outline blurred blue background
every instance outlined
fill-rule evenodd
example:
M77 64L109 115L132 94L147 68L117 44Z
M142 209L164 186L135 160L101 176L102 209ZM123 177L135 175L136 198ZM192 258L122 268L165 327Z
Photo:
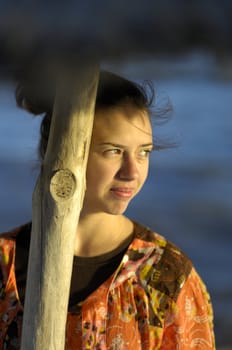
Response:
M154 135L177 143L177 147L152 153L149 178L143 190L131 204L127 212L128 216L149 226L182 248L190 257L205 282L212 297L215 314L215 327L218 346L232 346L232 251L232 127L232 86L231 65L226 62L217 62L210 57L197 54L176 60L167 61L143 58L133 62L105 63L104 67L125 75L129 78L136 80L147 78L153 81L158 105L165 104L165 99L170 98L173 108L169 122L161 126L154 126ZM38 173L37 151L38 133L41 117L34 118L16 107L14 99L14 86L8 82L0 84L0 194L1 198L0 219L0 231L4 231L31 219L31 196Z

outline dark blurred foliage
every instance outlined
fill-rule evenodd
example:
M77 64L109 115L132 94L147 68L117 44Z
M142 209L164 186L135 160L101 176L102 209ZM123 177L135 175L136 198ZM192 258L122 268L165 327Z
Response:
M232 48L231 42L232 32L232 2L228 0L137 0L129 1L119 0L115 1L103 0L68 1L64 2L55 1L29 1L25 0L20 2L5 0L0 0L0 72L2 77L10 78L17 72L33 64L34 60L46 63L50 61L52 66L54 60L64 61L81 56L92 60L113 59L121 60L127 58L146 54L167 57L181 54L187 51L198 49L211 53L216 56L231 56Z

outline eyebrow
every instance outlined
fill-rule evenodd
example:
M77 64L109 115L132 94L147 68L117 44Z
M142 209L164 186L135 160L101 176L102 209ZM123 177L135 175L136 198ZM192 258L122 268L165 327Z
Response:
M100 146L106 146L104 145L111 146L120 148L124 148L127 146L123 145L109 142L104 142L97 145ZM147 144L142 144L138 146L141 147L152 147L153 149L154 145L153 143L145 143Z

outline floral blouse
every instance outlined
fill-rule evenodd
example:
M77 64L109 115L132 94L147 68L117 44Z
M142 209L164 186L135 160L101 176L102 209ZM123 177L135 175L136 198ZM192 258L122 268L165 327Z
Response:
M206 288L192 265L191 261L175 246L163 237L140 225L136 224L135 233L133 240L124 256L120 265L115 273L86 298L82 303L78 304L75 310L67 313L66 340L65 350L156 350L190 350L210 350L215 349L214 341L212 308ZM22 325L23 307L18 294L14 263L15 259L16 245L15 238L20 230L1 235L0 241L0 350L20 350L20 338Z

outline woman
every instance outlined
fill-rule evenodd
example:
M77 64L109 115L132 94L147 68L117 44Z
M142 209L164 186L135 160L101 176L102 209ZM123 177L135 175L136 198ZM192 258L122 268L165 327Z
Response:
M214 349L214 341L211 303L205 287L189 259L174 245L158 234L123 215L129 203L141 189L148 175L149 155L154 147L150 117L151 102L143 88L127 80L110 73L101 72L95 111L95 117L87 170L87 187L76 236L72 278L66 329L66 349L110 349L115 350L138 349ZM0 306L0 349L19 349L21 330L31 224L29 223L10 232L2 234L0 242L1 271L0 282L1 293ZM38 98L23 85L19 85L16 91L17 104L35 114L45 113L41 128L41 138L39 148L40 159L43 161L47 146L52 110L51 106L38 103Z

